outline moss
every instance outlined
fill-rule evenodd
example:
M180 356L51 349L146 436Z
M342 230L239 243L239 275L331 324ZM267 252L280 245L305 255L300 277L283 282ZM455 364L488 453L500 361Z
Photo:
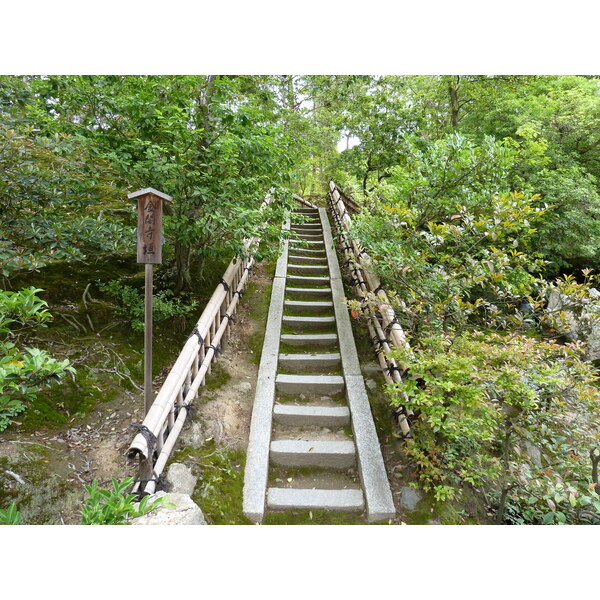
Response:
M205 390L214 390L219 388L225 385L231 378L231 376L227 370L217 361L211 363L211 373L206 376L206 382Z
M213 524L250 524L249 520L244 516L242 508L245 459L245 453L225 447L219 447L212 439L199 449L186 448L175 453L172 458L172 462L186 463L199 478L192 498L201 508L208 523Z
M249 283L246 289L243 300L248 309L248 315L250 319L254 321L256 325L256 329L254 333L250 334L248 341L248 346L252 353L252 361L255 365L260 363L266 328L266 323L269 311L272 286L272 280L268 285L260 286L253 282ZM271 278L274 276L275 263L266 263L265 268L267 271L272 270Z
M61 524L61 514L71 513L76 515L80 506L82 495L82 490L79 484L66 480L67 473L55 473L52 462L57 460L57 451L38 445L33 444L27 446L27 461L16 457L9 459L0 457L0 508L7 508L14 502L22 515L24 524ZM11 469L26 479L29 483L24 486L18 485L5 473L5 469ZM62 471L68 471L65 465Z
M341 512L325 511L321 510L307 511L290 511L269 513L265 516L264 523L266 525L365 525L365 520L362 514Z
M134 254L122 257L106 256L99 261L86 263L76 262L58 262L43 268L36 272L27 272L19 273L10 280L13 290L33 285L46 291L41 296L51 304L64 304L66 300L80 302L87 284L99 281L107 281L121 277L131 277L141 269L137 262ZM92 294L99 293L93 284L90 290Z
M409 524L431 524L432 520L440 524L449 525L466 524L466 514L461 509L462 507L452 502L439 502L435 500L432 494L425 494L413 511L407 511L404 517L405 522Z

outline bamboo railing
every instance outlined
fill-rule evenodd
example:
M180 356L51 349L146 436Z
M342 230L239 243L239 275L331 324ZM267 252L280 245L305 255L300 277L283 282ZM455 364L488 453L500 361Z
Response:
M255 259L251 258L238 258L231 261L163 384L159 391L142 424L132 425L138 432L127 451L129 458L140 458L140 470L133 492L141 495L154 493L159 479L174 448L200 386L205 384L206 375L211 373L211 363L230 336L230 326ZM261 241L254 237L245 241L244 247L247 252ZM314 204L298 196L293 196L296 201L306 206L317 208ZM261 211L271 202L273 198L267 197L261 206Z
M329 204L330 210L335 222L337 236L345 258L345 265L349 266L352 272L352 282L353 288L364 309L370 301L375 301L377 309L375 313L367 312L367 325L386 383L402 383L403 368L389 354L392 348L410 348L405 335L379 279L370 269L371 259L360 243L351 237L350 233L352 222L348 208L344 200L345 196L332 180L330 181ZM404 436L408 436L410 432L409 418L414 414L409 410L403 409L398 416L398 423Z
M344 192L338 187L336 186L338 192L347 209L350 213L357 214L361 212L361 206L348 194Z

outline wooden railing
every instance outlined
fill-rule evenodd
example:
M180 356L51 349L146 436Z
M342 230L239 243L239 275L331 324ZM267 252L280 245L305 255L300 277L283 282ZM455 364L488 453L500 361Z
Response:
M230 337L230 326L255 259L251 257L232 260L185 344L157 395L142 424L133 426L138 432L128 450L128 456L132 458L139 457L140 469L133 492L141 495L154 493L158 481L174 448L192 404L211 369L211 363L222 346ZM261 241L255 237L245 241L244 246L247 254L251 254L251 248ZM316 209L314 204L295 195L295 201ZM265 208L272 200L269 196L262 204L261 209Z
M330 210L335 222L337 236L345 259L345 263L351 270L353 288L364 309L373 304L377 307L374 314L367 310L367 324L371 340L374 345L386 383L402 383L403 368L389 354L392 348L410 348L407 339L379 279L371 270L371 259L361 244L350 235L352 221L342 193L332 180L330 184L329 201ZM408 436L410 432L409 418L413 416L412 412L402 409L398 415L398 423L404 436Z

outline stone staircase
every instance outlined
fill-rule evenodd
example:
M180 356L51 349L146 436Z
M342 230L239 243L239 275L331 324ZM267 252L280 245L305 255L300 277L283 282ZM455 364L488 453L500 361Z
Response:
M253 410L244 484L244 513L253 522L262 522L266 511L301 510L325 510L364 513L368 522L383 521L395 517L394 506L361 372L344 296L339 266L325 209L299 209L303 219L295 217L283 227L290 230L290 238L277 264Z

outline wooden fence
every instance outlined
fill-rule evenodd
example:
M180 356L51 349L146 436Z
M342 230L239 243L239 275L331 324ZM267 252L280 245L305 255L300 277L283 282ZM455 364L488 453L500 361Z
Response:
M352 221L349 211L356 212L355 208L346 206L347 198L332 180L330 181L329 206L335 222L337 237L344 254L345 262L352 272L352 285L363 309L367 311L367 324L371 340L375 348L383 374L387 383L402 383L403 368L389 354L392 347L410 349L406 337L379 279L370 269L371 259L360 243L350 236ZM410 432L409 418L413 416L413 411L402 409L398 416L398 423L404 436L408 436ZM375 305L376 309L374 313L366 309L370 305Z
M141 495L154 493L159 479L172 452L200 386L205 384L206 375L211 373L211 362L229 338L231 324L254 262L252 257L244 259L236 258L230 263L158 393L142 424L132 426L138 431L128 450L128 456L132 458L139 457L140 469L133 492ZM260 242L259 238L251 238L244 243L247 251ZM295 200L303 205L316 208L314 204L294 195ZM262 204L261 209L265 208L272 200L269 196Z

